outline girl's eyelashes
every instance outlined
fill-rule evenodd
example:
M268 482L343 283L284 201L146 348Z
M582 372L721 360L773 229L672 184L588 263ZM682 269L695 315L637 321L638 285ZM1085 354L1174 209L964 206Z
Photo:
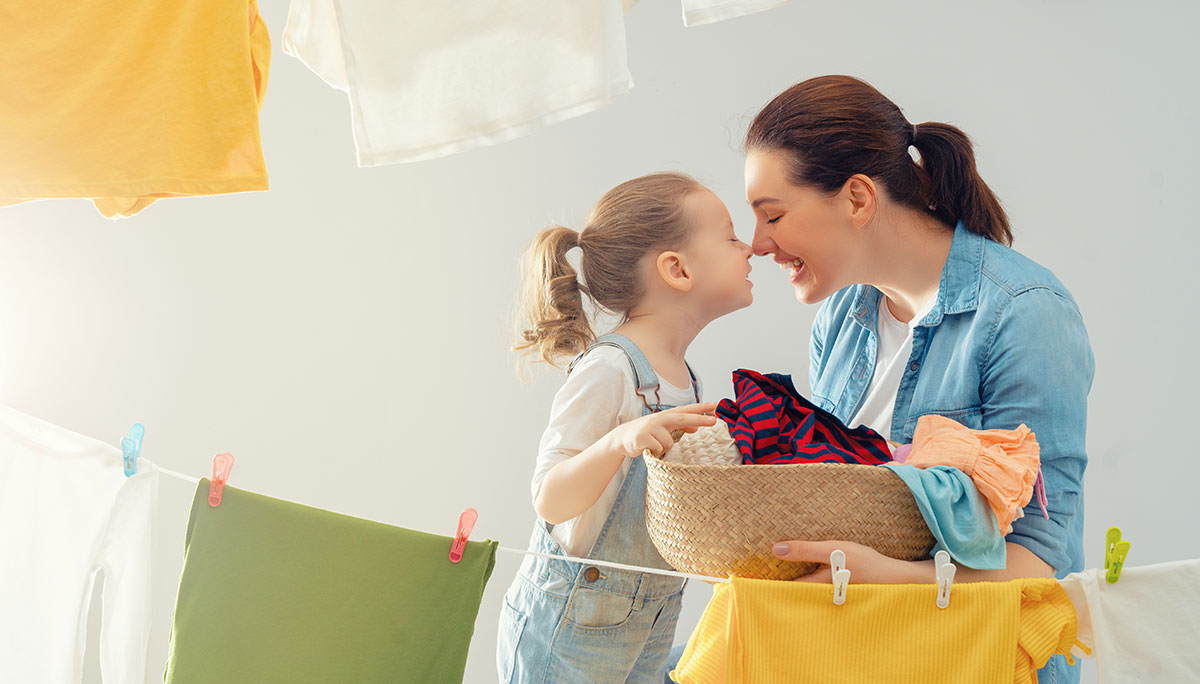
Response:
M766 222L769 224L773 224L777 222L781 217L782 216L780 216L773 219L768 219Z

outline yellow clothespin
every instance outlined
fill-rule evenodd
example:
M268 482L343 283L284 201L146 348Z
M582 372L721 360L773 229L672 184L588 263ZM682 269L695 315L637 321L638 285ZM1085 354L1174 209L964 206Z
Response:
M1107 532L1106 539L1105 559L1106 581L1111 584L1115 584L1119 580L1122 569L1131 545L1129 541L1123 540L1121 530L1116 527L1110 527Z

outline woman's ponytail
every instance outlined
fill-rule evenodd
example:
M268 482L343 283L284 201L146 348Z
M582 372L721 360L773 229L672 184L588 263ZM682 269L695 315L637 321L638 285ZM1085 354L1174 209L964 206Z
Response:
M958 128L948 124L929 122L914 126L913 146L921 153L920 166L927 178L926 190L930 203L930 210L945 222L952 225L961 219L971 231L1003 244L1012 245L1012 235L1007 216L999 200L977 172L972 143L966 134Z

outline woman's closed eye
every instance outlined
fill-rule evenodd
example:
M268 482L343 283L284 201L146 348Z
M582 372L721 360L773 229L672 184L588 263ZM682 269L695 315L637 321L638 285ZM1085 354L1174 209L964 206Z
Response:
M772 219L767 219L766 223L770 224L773 224L780 220L781 216L778 216Z

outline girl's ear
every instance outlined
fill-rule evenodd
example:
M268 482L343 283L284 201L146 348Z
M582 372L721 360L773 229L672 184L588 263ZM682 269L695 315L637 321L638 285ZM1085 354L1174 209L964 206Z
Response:
M682 254L678 252L668 251L660 254L656 261L656 271L665 283L671 288L680 292L689 292L694 283L691 271L686 263Z

